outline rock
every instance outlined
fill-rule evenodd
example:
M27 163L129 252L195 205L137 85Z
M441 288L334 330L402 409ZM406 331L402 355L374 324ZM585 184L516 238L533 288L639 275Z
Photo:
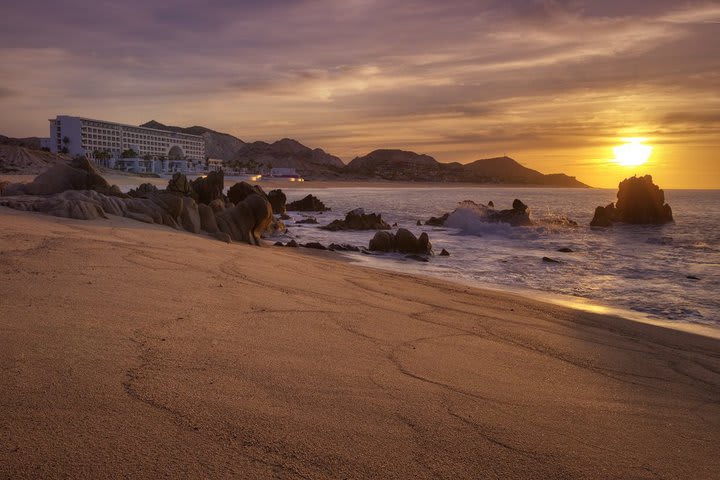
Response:
M146 223L153 224L155 223L152 217L146 214L133 212L127 212L126 217L134 220Z
M208 205L201 202L198 206L198 211L200 219L200 228L204 231L210 233L215 233L219 230L213 209Z
M398 252L405 253L418 253L420 246L417 238L413 233L406 229L400 227L395 234L395 245Z
M369 243L369 251L395 252L417 254L432 254L432 247L427 234L423 232L418 239L413 233L406 229L400 227L395 234L385 231L378 231Z
M194 192L198 203L209 205L213 200L224 200L223 189L224 191L224 173L221 171L210 171L207 175L198 178L191 182L190 181L190 186Z
M153 195L158 194L160 191L156 186L150 183L143 183L136 188L129 191L128 195L132 197L141 197L146 198Z
M187 178L183 173L177 172L172 177L169 181L166 190L167 192L183 196L192 196L194 192Z
M286 210L286 203L287 197L281 189L275 189L270 191L267 195L268 199L271 204L274 214L284 214Z
M325 226L319 227L325 230L333 231L348 230L387 230L391 228L382 218L381 215L373 213L371 214L365 214L363 209L355 209L355 210L348 212L344 220L336 220Z
M122 195L117 187L112 186L102 177L94 166L85 157L77 157L68 164L56 164L37 176L30 184L5 184L3 195L49 195L61 193L70 190L91 190L108 195Z
M262 233L268 229L273 219L271 206L265 197L258 194L253 194L238 203L232 208L228 208L216 215L216 219L218 227L221 231L227 233L233 240L246 242L252 245L261 245L260 240Z
M417 226L421 226L422 224L423 223L419 220L417 220L416 225Z
M543 262L550 263L561 263L560 261L553 259L549 257L543 257L542 260Z
M428 258L424 256L416 254L405 255L405 259L409 259L422 262L429 262Z
M182 197L176 194L166 193L160 193L150 197L150 200L161 208L177 221L179 221L182 210L184 205Z
M297 248L299 247L298 243L293 239L286 244L286 247Z
M495 206L493 201L489 201L487 205L490 208L494 208Z
M607 227L611 226L614 220L615 216L615 209L614 204L611 203L605 207L600 206L596 207L596 209L593 218L590 223L591 226L598 227Z
M282 213L280 216L280 219L287 221L292 219L292 217L286 213Z
M322 250L327 250L327 248L323 245L318 242L309 242L301 246L306 248Z
M512 204L513 208L508 210L503 210L497 211L489 209L487 213L487 221L495 223L507 223L513 226L530 226L534 224L531 220L527 211L528 207L523 202L518 199L515 199Z
M700 278L694 275L687 275L686 278L692 280L700 280Z
M281 241L277 241L272 245L280 247L284 247L284 245Z
M219 231L212 234L215 238L226 243L231 243L231 239L230 235L224 232L220 231Z
M528 207L523 202L518 199L514 199L512 206L512 209L524 212L526 211Z
M304 218L295 222L297 224L318 224L318 222L316 218L312 217L308 217Z
M359 252L361 248L348 244L339 244L333 243L328 246L329 251L330 250L335 251L348 251Z
M303 199L286 204L286 211L311 211L315 212L328 211L331 210L322 202L316 197L310 194L303 198Z
M440 217L430 217L425 223L426 225L435 226L443 226L448 218L450 214L451 213L446 213Z
M369 250L372 251L393 252L396 248L396 241L395 236L393 233L386 231L378 231L370 241L369 244Z
M101 207L94 202L75 199L65 199L58 197L46 201L38 210L53 216L85 220L94 220L100 218L107 218Z
M617 197L617 202L604 207L597 207L590 225L595 226L607 227L616 222L631 224L646 224L659 225L673 221L672 208L665 202L664 191L654 184L651 175L641 177L633 176L620 182Z
M223 199L216 199L212 201L211 201L209 205L212 209L214 213L218 213L221 212L227 208L226 203Z
M443 248L440 253L439 255L442 256L450 256L450 253L444 248Z
M230 202L237 204L243 201L249 196L254 194L259 195L267 199L267 196L260 186L253 186L246 182L242 181L235 184L229 189L227 195Z
M183 197L182 209L180 215L180 224L186 231L197 234L201 232L201 221L198 206L194 199L190 197Z
M566 253L570 253L575 252L570 248L566 247L562 247L557 250L559 252Z

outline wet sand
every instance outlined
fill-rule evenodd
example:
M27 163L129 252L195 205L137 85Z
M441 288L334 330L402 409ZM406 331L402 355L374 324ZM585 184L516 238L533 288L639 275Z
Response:
M120 218L89 222L0 209L0 478L228 478L556 478L712 479L720 470L720 340L436 280L369 269L335 259L332 254L231 244Z

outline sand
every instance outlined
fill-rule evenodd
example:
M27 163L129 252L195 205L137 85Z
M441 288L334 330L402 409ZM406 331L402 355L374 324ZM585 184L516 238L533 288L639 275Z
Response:
M534 478L712 479L720 473L720 340L435 280L369 269L337 260L334 254L224 243L122 218L87 222L0 209L0 478Z

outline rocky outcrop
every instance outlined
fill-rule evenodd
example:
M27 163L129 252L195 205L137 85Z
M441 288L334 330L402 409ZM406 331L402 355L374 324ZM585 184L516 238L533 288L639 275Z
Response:
M400 227L395 234L387 231L378 231L369 243L369 250L373 251L390 252L397 252L409 254L421 254L426 255L432 253L432 245L426 232L422 232L418 238L413 233L406 229Z
M177 172L172 177L169 181L166 190L167 192L184 196L190 196L193 194L193 190L189 181L183 173Z
M213 200L220 199L224 199L223 191L224 189L224 175L222 171L213 171L204 176L196 179L190 183L191 188L198 203L209 205Z
M267 196L270 203L272 207L274 214L282 214L286 212L286 205L287 197L281 189L275 189L268 192Z
M255 245L260 245L260 237L272 224L273 219L271 207L264 195L252 194L230 208L225 208L225 200L218 196L218 183L212 181L200 184L200 188L196 190L190 188L190 184L184 175L176 174L170 182L168 190L162 191L148 184L134 190L132 195L109 195L115 191L102 178L98 179L91 170L85 170L81 164L69 167L74 170L52 168L29 184L21 184L10 189L11 195L0 196L0 205L20 210L40 212L56 216L87 220L106 218L108 214L121 216L146 223L163 225L197 234L204 230L222 241L242 241ZM65 191L41 195L26 192L54 192L58 189L83 185L83 189L69 188ZM191 195L200 195L205 201L217 196L207 204L203 203L198 204ZM59 175L52 181L48 181L50 171ZM9 193L7 187L2 192Z
M260 245L260 240L262 233L269 229L273 219L272 208L268 200L262 195L255 194L247 196L243 201L238 202L234 207L226 209L216 215L217 225L220 231L229 235L232 240L246 242L252 245Z
M590 224L592 226L607 227L617 222L629 224L646 224L659 225L673 221L672 209L665 201L663 190L654 184L651 175L640 177L631 177L624 180L619 184L616 204L612 203L604 207L600 206L596 208L594 216Z
M235 204L243 201L249 196L254 194L259 195L267 199L267 196L261 187L252 185L246 182L242 181L235 184L229 189L227 194L229 201Z
M514 199L511 209L497 211L492 209L488 210L488 221L495 223L507 223L513 226L527 226L534 225L529 216L528 207L523 202L518 199Z
M3 195L51 195L61 193L68 190L91 190L108 195L123 195L117 186L112 186L102 177L94 166L85 157L79 157L66 164L56 164L36 177L31 183L23 184L10 184L5 186Z
M137 197L146 198L153 195L158 194L160 191L156 186L150 183L144 183L135 188L128 191L128 195L132 197Z
M425 223L426 225L435 226L443 226L448 218L450 214L451 213L446 213L439 217L430 217Z
M286 204L286 211L309 211L313 212L328 211L331 209L327 207L326 208L325 204L313 195L310 194L302 199Z
M330 231L351 230L388 230L392 227L382 219L381 215L376 213L366 214L362 208L357 208L347 213L345 219L341 220L336 220L327 225L319 228Z

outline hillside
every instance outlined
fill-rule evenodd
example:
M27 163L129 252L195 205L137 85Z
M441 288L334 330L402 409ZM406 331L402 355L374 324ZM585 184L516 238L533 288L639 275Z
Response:
M402 150L376 150L366 155L353 159L346 168L348 174L365 177L376 177L388 180L459 182L560 186L565 187L588 187L572 177L562 174L546 175L523 166L511 158L505 157L478 160L464 165L456 162L450 163L440 163L430 156Z
M21 174L38 174L55 164L69 161L69 157L65 155L60 155L40 150L23 147L18 145L6 144L0 144L0 173Z
M35 137L15 138L0 135L0 145L10 145L19 146L31 149L35 149L39 150L41 148L40 139L39 137Z
M141 125L143 127L201 136L205 139L206 155L211 158L218 158L227 161L232 159L240 149L247 145L243 141L229 134L219 132L200 126L194 126L185 128L174 126L168 126L153 120Z
M482 183L505 183L562 186L567 187L586 187L588 186L565 174L551 174L547 175L525 167L510 157L498 157L494 158L478 160L463 166L463 173L467 181Z
M272 143L258 141L246 144L240 149L229 163L232 166L241 168L261 164L267 167L281 167L294 168L302 175L316 175L337 176L341 170L345 166L341 159L326 152L320 148L312 149L292 139L285 138Z

